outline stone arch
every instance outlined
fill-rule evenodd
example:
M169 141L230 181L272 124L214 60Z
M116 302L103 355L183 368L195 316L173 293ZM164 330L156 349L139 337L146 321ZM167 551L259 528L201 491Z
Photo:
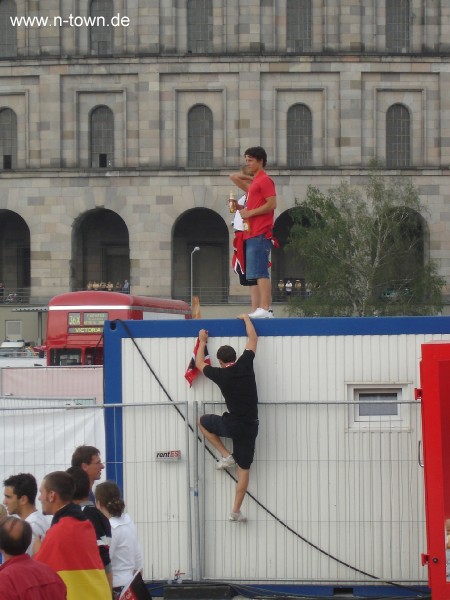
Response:
M273 230L275 239L278 241L280 247L272 249L272 291L274 300L279 301L284 299L284 294L280 292L277 286L280 280L286 282L289 278L293 284L298 280L302 283L302 291L304 290L307 273L307 266L304 260L293 252L286 248L293 224L293 220L288 209L278 216L275 221ZM305 221L305 226L309 225Z
M222 217L211 209L203 208L195 208L187 211L178 218L174 225L172 233L172 297L190 301L191 275L191 252L197 245L201 250L192 255L193 273L192 289L193 294L199 296L200 302L206 304L227 302L229 285L229 232L226 224Z
M130 254L128 229L123 219L117 213L108 209L99 208L82 213L74 222L72 229L72 253L70 283L72 291L85 289L89 281L111 281L115 284L118 280L121 284L126 279L132 283L130 276Z
M400 235L395 239L389 240L394 248L391 259L383 266L382 278L389 281L389 288L405 289L410 287L414 282L417 273L421 271L429 259L430 237L428 224L422 215L414 209L399 207L391 211L392 219L400 220L401 224ZM381 280L378 284L378 293L385 291L386 285Z
M24 219L18 214L9 210L0 210L0 281L4 284L6 291L10 290L21 294L28 297L31 283L30 248L30 230Z

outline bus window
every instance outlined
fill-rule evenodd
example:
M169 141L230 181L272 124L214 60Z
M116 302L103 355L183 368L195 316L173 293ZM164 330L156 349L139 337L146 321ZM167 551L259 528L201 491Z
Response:
M72 348L70 349L64 348L66 349L50 349L50 366L61 366L82 365L82 354L81 349L76 349Z
M103 347L99 345L100 346L94 347L90 347L86 348L85 352L85 356L84 365L103 365Z

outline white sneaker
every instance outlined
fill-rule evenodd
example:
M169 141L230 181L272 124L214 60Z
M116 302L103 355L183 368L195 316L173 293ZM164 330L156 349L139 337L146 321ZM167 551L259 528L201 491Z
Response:
M229 456L225 458L223 457L220 459L216 465L216 469L219 470L233 467L237 464L236 463L232 455L230 454Z
M261 318L273 318L273 313L268 310L266 310L262 308L257 308L256 310L248 315L249 317L254 319Z
M235 512L231 512L228 518L229 521L236 522L245 522L248 520L247 519L240 511L236 513Z

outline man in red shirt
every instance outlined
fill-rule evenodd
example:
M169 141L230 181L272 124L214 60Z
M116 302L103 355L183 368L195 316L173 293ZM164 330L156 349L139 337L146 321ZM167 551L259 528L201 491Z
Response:
M32 559L26 552L31 542L32 531L29 523L15 517L8 517L0 527L0 547L5 562L0 568L0 599L5 600L66 600L67 596L65 584L59 576L48 566Z
M271 303L271 285L268 265L272 242L272 232L274 221L274 211L276 207L276 192L274 182L264 171L267 161L267 154L263 147L258 146L247 149L244 154L247 169L253 176L251 183L239 173L232 174L230 177L235 184L247 193L247 205L239 212L244 220L244 239L246 243L246 278L257 280L257 304L258 308L248 315L252 318L270 318L274 315L269 311Z

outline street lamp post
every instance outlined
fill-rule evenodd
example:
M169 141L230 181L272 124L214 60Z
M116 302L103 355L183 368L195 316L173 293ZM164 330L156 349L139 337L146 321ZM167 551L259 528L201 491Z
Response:
M192 250L190 260L190 295L191 309L192 311L193 303L193 256L195 252L200 251L200 247L197 246Z

